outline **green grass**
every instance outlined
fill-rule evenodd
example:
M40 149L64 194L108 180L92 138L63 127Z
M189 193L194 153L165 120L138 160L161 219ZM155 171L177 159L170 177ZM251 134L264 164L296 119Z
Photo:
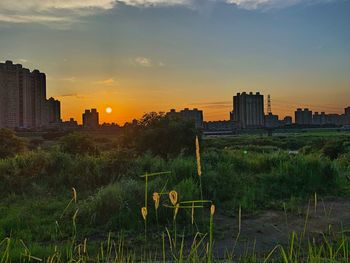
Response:
M209 138L203 141L201 156L202 183L198 178L195 156L181 155L171 158L163 158L149 154L136 154L130 149L101 150L92 154L70 154L55 148L30 151L14 157L0 160L0 240L4 240L0 246L0 262L35 262L35 257L47 260L53 256L53 262L126 262L163 260L164 256L177 262L215 262L215 224L209 222L207 203L199 204L195 211L196 221L191 223L191 209L181 207L205 198L215 203L218 213L229 214L238 209L250 213L258 213L266 208L283 209L297 214L300 206L316 193L324 197L350 196L350 135L343 133L334 133L314 134L279 135L274 137L244 136L221 138ZM238 259L233 250L227 254L226 261L256 262L276 260L276 262L348 262L345 255L348 251L349 242L345 236L338 236L334 239L329 236L314 242L299 233L291 236L291 245L287 247L278 246L264 255L258 255L251 251ZM169 207L167 193L172 190L179 192L180 211L174 223L174 209ZM152 198L153 191L160 193L160 208L156 214ZM78 202L70 202L72 186L78 191ZM142 205L148 208L147 222L143 221L140 212ZM150 174L168 170L167 173L148 177L146 189L144 174ZM88 241L88 252L82 253L85 237ZM145 222L147 227L147 244L144 244ZM299 154L290 154L289 150L298 150ZM207 212L200 213L202 205ZM196 242L188 244L195 237ZM106 238L111 231L111 238ZM123 233L121 238L117 233Z

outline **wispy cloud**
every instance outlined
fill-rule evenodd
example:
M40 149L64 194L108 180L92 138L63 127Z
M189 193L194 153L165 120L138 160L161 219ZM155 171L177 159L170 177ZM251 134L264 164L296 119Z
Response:
M192 106L200 108L209 109L223 109L232 108L232 101L217 101L215 102L207 102L193 103Z
M117 82L114 78L110 78L108 79L103 80L99 81L96 81L95 84L103 85L108 86L113 86L117 84Z
M135 66L146 67L144 68L159 67L165 67L165 63L161 61L157 61L147 57L142 56L138 56L140 57L137 57L129 59L129 65Z
M319 3L334 2L338 0L226 0L226 2L230 4L234 4L241 8L249 10L264 9L283 8L299 4L306 4L306 5Z
M144 57L137 57L134 59L134 63L137 65L144 67L152 67L153 65L153 63L151 59Z
M64 24L70 24L77 21L82 17L91 15L108 10L112 9L120 4L137 7L181 6L192 8L200 8L209 4L222 3L233 4L240 8L251 10L287 7L292 5L301 4L309 4L327 2L334 2L340 0L14 0L0 0L0 22L13 23L35 23L51 25Z
M77 78L73 76L71 77L70 77L59 79L63 81L74 82L78 81L78 78Z
M61 98L67 98L71 97L79 99L82 99L86 97L76 93L66 93L68 94L57 95L54 97Z
M97 12L113 8L116 3L116 0L15 0L17 1L9 0L0 0L0 22L15 23L39 23L43 24L47 23L51 24L60 23L71 23L78 20L77 18L93 14Z

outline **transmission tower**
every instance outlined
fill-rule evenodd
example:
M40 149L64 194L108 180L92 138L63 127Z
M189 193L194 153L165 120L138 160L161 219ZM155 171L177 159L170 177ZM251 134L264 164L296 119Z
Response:
M271 97L272 96L268 95L267 102L267 112L268 114L272 113L271 104Z

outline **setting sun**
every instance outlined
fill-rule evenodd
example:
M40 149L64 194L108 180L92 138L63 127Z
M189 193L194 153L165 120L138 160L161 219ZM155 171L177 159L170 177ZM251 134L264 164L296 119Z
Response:
M112 108L111 107L107 107L105 111L107 111L105 112L109 114L112 113Z

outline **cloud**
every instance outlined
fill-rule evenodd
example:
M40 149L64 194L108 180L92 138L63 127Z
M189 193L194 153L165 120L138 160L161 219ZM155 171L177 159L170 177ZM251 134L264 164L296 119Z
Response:
M232 101L217 101L215 102L207 102L193 103L192 106L200 108L211 109L223 109L232 108Z
M134 6L141 6L145 7L158 6L174 6L179 5L188 6L190 5L195 1L191 0L120 0L117 2L123 3L127 5ZM212 1L210 0L202 0L205 1Z
M116 0L15 0L17 1L9 0L0 0L0 22L15 23L35 23L44 24L49 23L50 25L60 23L71 23L76 21L80 17L91 15L101 11L104 11L113 8L116 3Z
M157 61L147 57L142 56L138 56L140 57L137 57L129 59L128 64L134 66L144 67L146 68L157 67L161 68L166 66L166 64L165 63L161 61Z
M17 59L19 63L25 63L29 61L26 59L20 58L18 59Z
M140 66L145 67L152 67L153 65L153 63L151 59L144 57L136 57L134 60L135 63Z
M246 9L249 10L264 9L283 8L299 4L304 4L308 5L309 4L333 2L338 1L336 0L226 0L226 3L230 4L234 4L240 8Z
M193 0L14 0L0 0L0 22L13 23L34 23L54 25L58 23L70 24L77 21L82 17L91 15L111 9L120 4L131 6L140 7L168 6L181 5L190 5Z
M33 23L57 26L60 24L65 24L69 25L80 20L80 18L106 11L112 9L120 4L137 7L179 6L182 6L194 9L200 9L208 5L212 5L216 3L223 3L236 5L239 8L250 10L262 9L281 8L299 4L309 4L326 2L339 1L337 0L0 0L0 22L11 23Z
M74 82L78 81L79 80L75 77L73 76L71 77L59 79L63 81Z
M66 93L68 94L64 94L55 96L55 97L60 98L67 98L71 97L79 99L82 99L86 97L76 93Z
M51 11L55 9L59 10L86 9L92 8L109 9L113 7L116 1L114 0L15 0L17 1L9 0L0 0L0 9L10 11L20 11L25 12L29 10L36 10L40 12L45 11Z
M95 82L96 84L108 86L112 86L117 84L117 81L114 80L114 78L110 78L105 80Z

